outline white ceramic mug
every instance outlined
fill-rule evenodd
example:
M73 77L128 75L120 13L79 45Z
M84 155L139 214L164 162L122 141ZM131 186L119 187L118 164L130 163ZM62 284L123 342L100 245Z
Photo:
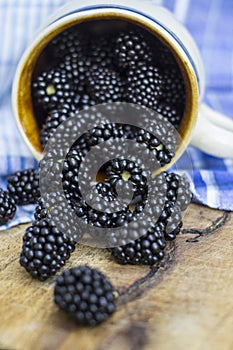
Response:
M176 159L181 155L187 145L190 144L212 155L222 157L233 157L233 122L202 103L205 81L203 66L199 52L191 36L181 23L176 20L172 13L162 7L155 5L148 1L134 0L73 0L60 9L52 16L38 33L34 40L25 52L18 66L14 81L12 98L14 113L22 135L34 155L40 160L42 153L42 149L39 140L39 130L33 113L30 90L32 74L37 60L41 52L51 40L55 36L72 25L87 21L98 19L119 19L132 22L143 27L159 38L168 46L175 56L183 74L186 87L186 107L179 131L183 142L178 149Z

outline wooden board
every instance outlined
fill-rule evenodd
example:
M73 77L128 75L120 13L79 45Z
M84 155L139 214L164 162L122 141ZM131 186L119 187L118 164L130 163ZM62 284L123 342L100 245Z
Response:
M22 236L27 225L23 225L0 233L0 349L39 350L75 349L86 350L156 350L233 350L233 220L229 214L195 205L191 205L184 218L184 231L169 249L166 261L160 269L138 266L122 266L115 263L107 251L85 247L78 247L65 267L70 267L85 263L98 268L109 276L119 294L117 301L117 312L105 323L94 329L78 327L70 321L57 308L53 303L53 290L55 278L42 282L31 279L18 262L20 253ZM190 228L197 229L190 232ZM201 236L196 238L199 232Z

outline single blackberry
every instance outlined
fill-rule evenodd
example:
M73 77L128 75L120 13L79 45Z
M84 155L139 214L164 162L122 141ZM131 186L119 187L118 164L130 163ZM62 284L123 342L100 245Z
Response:
M72 238L63 233L55 226L54 222L47 219L43 219L39 221L35 221L26 231L23 237L23 244L20 259L20 263L33 278L44 280L56 274L56 273L66 262L75 248L75 244Z
M14 217L16 210L16 208L14 200L9 193L0 188L0 225L4 225L5 224Z
M115 310L115 303L114 290L112 285L106 276L96 269L91 268L85 265L65 270L61 275L57 277L54 292L54 301L57 306L66 313L79 324L85 326L95 326L108 319Z
M60 124L65 121L70 117L74 116L78 110L75 106L69 105L62 105L50 111L40 132L40 139L43 149L46 145L48 141L51 136L55 131Z
M41 74L32 82L32 95L35 106L39 105L46 111L48 111L64 104L77 106L80 98L77 94L74 87L72 80L67 76L66 70L57 70L51 69L50 71L46 71Z
M36 203L36 199L38 198L40 194L39 185L39 173L37 169L30 168L22 171L19 171L11 175L8 179L7 189L17 205L23 205L31 203Z
M144 38L142 34L138 31L134 30L129 31L120 33L116 40L114 53L116 64L121 69L126 69L131 68L139 62L145 62L149 63L152 59L152 54L150 48Z
M152 109L154 109L158 103L158 101L162 98L163 92L163 81L162 76L158 67L141 62L133 67L127 72L127 82L125 91L125 95L126 101L132 103L142 105Z
M65 55L72 54L74 53L80 56L81 56L85 53L87 40L85 36L75 27L72 27L65 30L54 38L53 38L48 47L49 52L53 59L58 60L63 60Z
M164 250L166 246L166 242L164 238L164 233L161 229L159 225L154 225L149 228L146 234L138 239L127 244L126 245L112 248L111 251L112 255L117 262L123 264L134 264L153 265L161 261L164 257Z
M87 79L90 75L90 71L92 67L92 65L90 59L85 57L81 57L75 52L65 56L64 60L60 63L59 68L61 71L65 72L65 73L67 77L72 83L76 92L81 95L85 94L86 85L86 81Z
M88 91L93 100L95 100L97 103L101 103L122 101L123 97L124 89L124 81L122 77L116 72L110 69L106 68L100 68L97 70L93 69L88 80Z

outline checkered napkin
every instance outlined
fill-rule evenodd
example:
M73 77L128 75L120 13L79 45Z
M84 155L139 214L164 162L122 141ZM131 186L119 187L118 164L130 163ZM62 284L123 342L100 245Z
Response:
M17 64L22 54L45 19L56 9L68 1L62 0L0 0L0 7L0 144L0 187L6 188L6 179L8 174L18 170L37 166L37 163L28 150L18 131L14 120L11 103L11 91L12 83ZM233 79L232 60L233 54L231 30L232 26L233 0L198 0L194 1L188 0L153 0L155 2L163 5L173 12L179 20L185 24L197 42L205 64L207 87L204 101L217 110L233 118ZM233 210L233 160L214 158L189 146L186 156L179 159L178 170L185 172L193 182L193 188L194 200L214 208ZM33 220L33 205L18 208L16 218L8 225L12 226ZM193 165L190 171L190 161ZM7 227L1 226L2 230Z

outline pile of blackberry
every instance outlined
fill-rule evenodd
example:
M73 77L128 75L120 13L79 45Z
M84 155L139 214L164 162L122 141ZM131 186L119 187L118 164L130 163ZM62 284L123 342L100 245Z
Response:
M178 129L184 112L185 90L182 74L172 54L163 43L154 38L152 45L151 35L139 28L128 24L128 27L96 38L75 26L71 27L54 38L45 50L45 55L48 59L48 64L37 69L33 76L31 91L34 111L40 128L40 139L44 152L44 158L40 161L42 175L39 188L39 170L31 169L13 174L8 180L7 192L0 190L0 225L7 223L15 215L16 205L37 203L34 215L35 220L24 234L20 259L20 263L31 276L43 281L55 275L66 263L84 236L83 228L88 226L89 232L85 233L85 238L105 245L114 260L121 264L159 265L166 253L167 243L175 239L182 226L182 213L187 207L191 199L189 185L185 178L175 173L161 172L155 176L152 190L147 179L148 172L143 163L143 155L150 155L152 162L157 162L160 167L170 163L176 152L177 141L170 127ZM80 266L63 271L56 281L54 291L54 303L80 325L94 326L106 320L115 310L115 296L113 287L107 278L100 272L87 266ZM151 110L159 113L156 125L154 129L148 117L142 127L110 121L94 106L99 103L126 102L138 105L145 115ZM103 143L103 142L117 141L114 147L108 152L103 151L101 155L104 162L95 179L90 176L91 170L95 163L87 157L89 152ZM129 160L124 157L124 144L126 140L134 141L138 145L138 154ZM81 190L85 182L91 189L85 198ZM78 134L79 138L70 146L70 140ZM72 118L82 110L81 119ZM65 146L68 152L64 155L60 148ZM48 141L53 147L47 151L46 147ZM114 106L108 109L110 114L114 114ZM79 219L80 227L76 227L76 221L74 217ZM85 127L85 132L79 134L81 127ZM58 190L57 184L60 184L63 195ZM81 167L85 159L85 168ZM99 228L108 229L103 232Z
M159 113L178 129L184 111L185 89L182 74L172 52L159 40L141 28L129 24L125 30L115 30L110 34L101 33L98 37L94 37L80 26L74 26L64 31L55 37L45 50L44 56L48 57L46 69L42 68L34 74L31 87L34 110L41 128L41 141L43 148L47 139L43 136L48 133L48 128L51 132L51 114L53 122L57 114L57 125L65 119L59 117L59 110L65 105L69 107L65 114L68 118L74 112L99 103L126 102L137 104L150 108ZM55 122L53 129L55 131Z

